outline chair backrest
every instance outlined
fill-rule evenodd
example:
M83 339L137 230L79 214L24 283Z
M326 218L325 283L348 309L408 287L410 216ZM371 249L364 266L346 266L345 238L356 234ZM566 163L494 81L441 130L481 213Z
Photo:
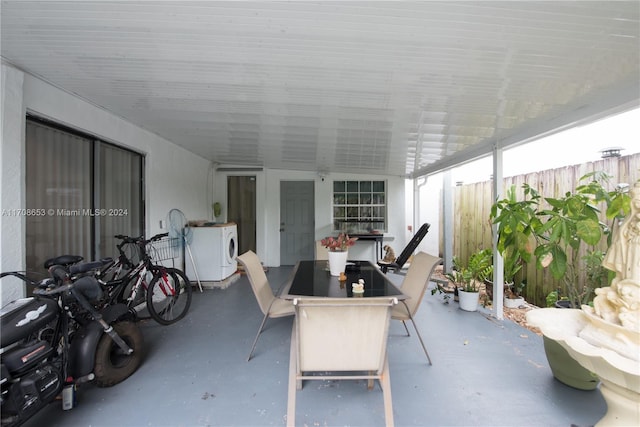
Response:
M238 262L242 265L247 275L261 310L266 316L272 303L275 298L259 258L253 251L250 250L237 257Z
M404 301L409 309L412 317L416 313L423 299L430 278L436 266L440 264L443 259L423 252L418 252L413 259L401 286L402 293L410 297Z
M302 372L341 371L374 371L379 373L383 370L386 354L390 309L398 301L393 298L300 298L295 300L298 370Z
M395 263L401 268L408 260L427 233L431 224L425 222L419 229L404 249L396 259Z
M315 260L328 260L329 256L329 252L327 248L326 247L322 245L321 240L317 240L315 246Z

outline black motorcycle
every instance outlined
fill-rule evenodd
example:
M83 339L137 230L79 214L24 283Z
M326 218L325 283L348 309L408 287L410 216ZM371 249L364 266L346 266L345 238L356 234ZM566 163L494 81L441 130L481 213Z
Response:
M1 273L0 277L15 276L35 287L32 297L15 300L4 306L0 312L1 330L1 426L19 426L46 405L62 395L63 409L72 409L76 385L93 381L100 387L112 386L124 380L136 371L142 361L144 350L143 336L125 304L117 304L96 308L92 303L101 299L102 289L94 276L86 273L102 266L105 262L99 261L70 265L77 262L79 257L71 259L67 256L54 259L49 268L50 278L37 282L18 272Z

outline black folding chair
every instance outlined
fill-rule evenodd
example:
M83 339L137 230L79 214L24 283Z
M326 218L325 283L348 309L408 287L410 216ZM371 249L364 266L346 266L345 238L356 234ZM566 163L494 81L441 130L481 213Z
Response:
M382 261L381 260L377 262L378 266L381 268L382 272L386 274L388 270L400 270L408 260L427 233L431 224L425 222L419 229L407 245L394 262L390 263Z

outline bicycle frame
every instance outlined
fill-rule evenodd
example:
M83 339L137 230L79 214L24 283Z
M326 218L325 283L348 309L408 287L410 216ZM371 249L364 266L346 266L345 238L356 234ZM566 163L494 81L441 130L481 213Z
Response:
M110 273L115 269L115 279L106 281L99 279L100 284L109 289L108 294L108 299L110 303L121 302L126 303L131 309L131 303L136 299L141 285L145 286L145 290L147 285L144 280L148 271L148 263L143 258L132 270L128 271L126 275L122 277L119 276L126 263L119 259L112 264L105 271L100 273L100 276L104 276ZM135 278L136 281L129 295L125 296L123 294L127 286Z
M131 277L137 276L136 282L132 289L131 293L127 299L127 305L129 305L134 301L135 301L139 291L142 285L147 290L147 285L144 279L148 271L147 264L142 260L136 267L133 271Z

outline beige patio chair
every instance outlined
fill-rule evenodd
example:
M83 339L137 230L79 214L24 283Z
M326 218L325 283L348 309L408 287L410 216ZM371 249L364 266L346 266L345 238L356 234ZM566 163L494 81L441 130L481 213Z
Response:
M409 297L393 308L391 318L397 320L401 320L404 326L408 336L410 336L405 320L411 320L418 336L419 340L431 366L432 362L414 319L414 316L421 304L431 276L436 266L442 262L441 258L422 252L418 252L414 257L400 288L403 294Z
M279 298L274 295L260 261L259 257L252 251L248 251L237 257L238 262L243 266L247 275L260 308L264 315L263 319L250 351L247 361L250 360L260 334L266 322L267 318L275 318L293 315L294 309L292 301Z
M302 380L325 380L368 379L368 388L372 390L374 379L379 380L383 392L386 426L393 426L392 400L387 355L388 330L391 308L398 301L394 298L300 298L294 300L296 315L291 341L287 417L287 426L295 426L296 390L302 390Z
M321 240L318 240L314 243L316 243L315 248L315 260L328 260L329 257L328 250L325 246L322 245Z

